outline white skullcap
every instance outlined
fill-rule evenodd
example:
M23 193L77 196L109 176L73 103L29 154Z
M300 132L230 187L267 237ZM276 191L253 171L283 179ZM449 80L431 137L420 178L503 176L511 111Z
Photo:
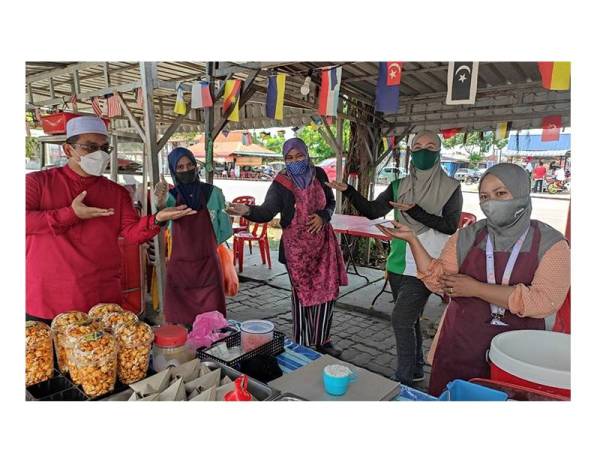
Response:
M79 116L81 117L76 117L68 121L66 125L66 133L67 139L78 135L92 133L108 136L108 132L105 124L103 120L96 116Z

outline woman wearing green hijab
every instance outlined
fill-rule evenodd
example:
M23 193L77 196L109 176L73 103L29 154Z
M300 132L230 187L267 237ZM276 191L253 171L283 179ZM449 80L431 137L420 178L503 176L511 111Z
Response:
M411 141L411 168L408 176L400 180L395 180L374 201L368 201L351 186L340 182L331 182L330 187L343 191L344 195L361 214L371 219L385 216L394 208L395 220L413 230L431 255L439 255L449 236L455 233L458 227L462 206L462 194L459 182L446 175L440 164L441 139L435 132L424 130L417 133ZM423 368L424 364L420 323L420 316L431 293L417 277L417 267L409 245L402 239L391 239L391 251L387 261L386 268L395 301L392 317L392 325L395 331L397 354L397 368L393 378L408 386L424 379Z

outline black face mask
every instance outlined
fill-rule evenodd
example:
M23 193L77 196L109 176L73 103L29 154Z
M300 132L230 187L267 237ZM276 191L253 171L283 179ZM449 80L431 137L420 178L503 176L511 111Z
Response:
M197 180L197 170L195 167L194 169L187 171L181 172L177 172L176 174L178 181L184 184L188 184L192 183Z

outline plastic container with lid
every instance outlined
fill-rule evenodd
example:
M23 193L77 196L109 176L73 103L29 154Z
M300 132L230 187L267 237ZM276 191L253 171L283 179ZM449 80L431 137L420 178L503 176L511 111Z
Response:
M195 358L195 351L186 345L187 337L187 330L184 326L173 324L166 324L154 328L154 345L152 350L153 364L153 369L158 372L163 370L172 365L177 366Z
M100 319L106 314L113 312L123 312L123 308L119 305L115 303L99 303L92 307L88 312L89 317L93 319Z
M53 360L53 349L51 331L49 326L42 322L36 321L26 321L26 387L50 379L52 376L54 367Z
M151 327L145 323L136 321L137 322L128 322L117 326L113 333L119 346L118 357L118 377L120 382L124 384L129 384L134 383L146 377L148 370L150 355L154 338L154 334Z
M73 349L81 337L97 331L101 331L102 329L101 324L97 321L89 319L86 321L72 324L67 326L64 332L64 338L63 342L69 373L73 382L76 384L81 384L79 374L76 366L73 360Z
M119 325L138 321L137 315L129 311L117 311L104 314L100 319L103 326L104 330L112 334Z
M92 333L82 336L77 342L73 350L73 355L72 359L77 371L80 382L85 394L92 398L98 397L114 390L117 373L117 346L115 338L107 332L97 331Z
M58 369L63 373L68 373L68 365L66 353L64 346L64 332L70 324L85 322L89 318L86 313L78 311L69 311L58 315L54 318L51 324L51 327L55 350L57 358Z
M246 353L255 349L273 340L273 336L274 326L271 322L263 320L250 320L242 323L241 326L241 339L242 351Z

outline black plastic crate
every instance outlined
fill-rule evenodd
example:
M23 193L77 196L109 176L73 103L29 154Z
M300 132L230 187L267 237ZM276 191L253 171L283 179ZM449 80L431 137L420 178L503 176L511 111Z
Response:
M85 401L90 400L83 392L73 386L72 388L64 390L43 398L38 399L41 401Z
M240 362L249 360L259 355L265 355L276 356L284 351L284 343L285 335L282 333L274 330L273 335L273 340L265 344L230 361L222 360L210 354L206 353L211 348L225 341L227 348L229 348L241 345L241 331L235 331L230 335L218 341L214 342L212 346L208 348L202 348L197 350L197 355L200 360L210 360L239 370Z
M63 376L56 376L47 380L28 387L27 390L30 395L33 399L41 399L74 387L73 383L67 378Z

